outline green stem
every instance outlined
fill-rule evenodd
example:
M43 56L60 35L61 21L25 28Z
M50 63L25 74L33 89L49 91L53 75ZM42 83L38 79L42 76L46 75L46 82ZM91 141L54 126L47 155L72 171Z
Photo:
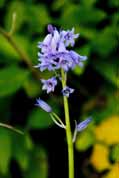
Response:
M70 123L69 111L68 100L66 96L63 96L64 106L65 114L66 130L66 136L68 148L68 162L69 166L68 164L69 174L69 178L74 178L74 153L73 146L72 135ZM62 70L61 69L62 83L62 84L63 89L66 85L66 76L64 71Z

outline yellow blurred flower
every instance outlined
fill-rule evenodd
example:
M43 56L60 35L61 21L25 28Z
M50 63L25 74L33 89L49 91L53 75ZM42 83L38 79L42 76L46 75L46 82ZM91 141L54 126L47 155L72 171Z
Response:
M95 132L96 138L97 140L105 142L105 143L110 145L113 144L119 143L119 116L113 116L107 119L98 126L95 128Z
M96 170L100 172L106 169L110 168L111 165L108 158L109 158L109 151L108 147L104 146L106 145L97 144L95 145L94 146L93 150L90 160L90 162Z
M107 175L102 177L104 178L118 178L119 176L119 163L117 163L113 165L111 171L110 172L106 174Z

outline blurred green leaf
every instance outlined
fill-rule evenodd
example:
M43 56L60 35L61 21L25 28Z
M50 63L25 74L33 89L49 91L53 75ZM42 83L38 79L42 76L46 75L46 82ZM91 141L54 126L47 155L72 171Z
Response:
M42 148L35 147L35 148L32 152L31 154L29 168L27 172L25 172L25 177L32 178L47 178L48 176L48 163L46 151Z
M12 44L9 44L7 40L2 36L0 34L0 40L2 43L2 45L0 45L0 53L1 57L0 58L0 62L5 63L13 63L15 60L15 62L18 61L19 57L19 56L15 50L11 45Z
M99 60L94 61L93 67L103 76L108 80L114 84L115 86L119 87L119 64L118 60L114 59L112 59L116 61L114 62L115 61L111 61L107 60L109 61L102 60L98 61Z
M88 28L85 27L85 28L84 27L79 27L79 31L81 36L83 36L85 38L89 40L94 39L97 34L96 30L94 28L90 28L88 27ZM90 48L91 46L89 47ZM80 37L79 38L80 38ZM90 44L89 44L90 45Z
M96 4L96 0L87 0L89 1L85 0L81 0L81 4L85 6L90 7L94 5L95 2Z
M81 133L77 136L76 143L75 145L77 150L80 151L85 151L94 144L95 140L95 137L92 131L86 130L85 131Z
M20 87L22 87L24 80L25 82L26 77L28 77L29 72L25 70L19 68L15 66L9 66L11 67L7 67L1 70L0 73L0 96L3 96L1 97L12 94L17 91Z
M9 4L9 6L7 6L7 12L5 18L5 27L9 32L11 27L12 21L12 16L14 12L16 13L16 17L15 30L18 31L20 29L24 22L26 18L26 11L27 13L26 8L28 6L25 6L25 3L21 1L10 1Z
M92 49L96 52L102 56L106 57L109 56L110 53L115 49L116 49L116 47L118 43L118 41L116 37L117 32L117 28L113 27L107 27L103 30L99 32L101 33L97 33L97 35L95 35L93 40L92 43ZM109 45L110 44L112 45Z
M109 0L109 3L110 7L118 7L119 9L119 1L117 0Z
M114 148L112 148L110 157L112 161L117 162L119 162L119 144L116 145L112 147Z
M68 3L69 3L70 0L57 0L56 2L55 0L52 6L52 9L56 11L57 10L61 8L63 8L64 5Z
M41 89L40 82L38 82L32 79L27 79L24 83L23 88L24 86L25 91L29 97L32 97L30 98L38 96L39 93L40 95Z
M33 5L32 3L32 6L28 6L27 16L28 26L29 26L28 31L31 33L39 32L43 32L43 31L47 24L51 22L51 18L48 13L46 6L39 4L41 5Z
M88 25L88 27L91 27L89 26L94 25L98 23L106 17L106 16L105 12L102 11L98 9L94 8L88 8L84 6L73 5L73 4L68 6L67 7L63 13L61 20L61 24L65 24L68 28L68 26L72 27L75 25L73 24L78 25ZM70 20L66 20L68 19L70 18Z
M76 66L74 70L72 71L77 75L81 75L83 73L85 68L83 67Z
M15 35L14 38L15 40L18 45L19 47L20 45L20 47L23 51L27 51L25 52L29 54L28 55L30 54L28 53L30 49L32 52L29 38L25 37L22 35Z
M51 118L49 114L49 113L46 112L40 108L39 109L36 105L36 108L33 110L32 111L29 116L28 123L28 129L29 127L31 128L36 129L40 128L38 129L46 129L52 126L54 123ZM58 98L56 101L56 99L52 97L52 99L47 102L52 108L53 105L53 112L57 113L58 116L59 113L59 107L58 102L57 104Z
M33 144L29 136L27 135L22 136L14 135L13 150L13 156L18 162L20 166L23 170L27 170L28 166L29 166L30 152L33 148Z
M10 112L10 107L12 98L10 97L1 97L0 100L0 122L4 122L8 121L11 113Z
M30 128L35 129L41 128L40 129L48 128L48 127L53 125L54 124L51 118L49 117L51 116L40 108L37 109L34 109L31 113L29 117L28 127L32 127Z
M109 88L107 85L107 89L105 86L105 92L106 102L104 106L102 107L104 108L99 109L95 109L92 111L91 112L92 118L98 123L99 123L108 118L109 117L113 116L114 115L119 115L119 106L118 108L119 103L118 94L116 94L117 91L118 90L111 87L112 89L112 90L111 92Z
M0 127L0 172L3 174L7 174L9 169L9 165L11 157L12 150L11 149L11 136L9 131Z
M5 0L0 0L0 8L2 8L4 6L5 2Z

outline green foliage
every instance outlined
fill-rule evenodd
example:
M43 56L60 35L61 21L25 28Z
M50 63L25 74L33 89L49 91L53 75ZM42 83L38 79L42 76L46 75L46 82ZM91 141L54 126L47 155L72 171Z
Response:
M96 25L98 23L106 17L106 15L103 11L93 8L94 9L87 7L83 6L79 6L75 5L71 4L73 5L67 7L67 9L65 9L65 14L64 12L61 19L61 23L71 27L72 27L74 22L75 25L87 25L89 27L92 25ZM70 16L70 20L68 22L67 20ZM85 17L84 15L85 13Z
M76 141L76 145L75 145L77 150L81 151L85 151L92 146L95 142L95 137L92 131L88 130L86 130L86 132L85 130L83 134L83 132L79 134Z
M26 13L25 7L25 3L21 1L12 1L9 5L8 7L7 5L8 11L8 12L5 17L5 26L8 31L10 30L12 22L12 17L13 13L16 13L16 17L15 30L20 30L21 26L24 22L26 18L26 16L25 11Z
M25 171L26 170L28 169L30 156L29 154L30 152L33 148L33 143L31 141L30 137L27 135L24 136L24 137L20 135L16 135L12 138L14 138L13 141L13 158L15 158L21 167L21 169Z
M96 35L94 38L92 43L93 47L97 53L98 53L102 56L106 56L107 57L114 49L117 45L116 32L118 30L114 27L109 27L105 28L105 29L101 31L101 33ZM110 44L112 45L109 45Z
M33 113L30 113L28 126L31 128L35 129L42 128L40 129L47 128L53 124L53 122L50 117L49 114L44 111L43 111L39 108L40 109L36 109L31 112Z
M0 91L1 89L0 96L4 97L2 96L10 95L17 91L23 84L23 83L28 75L28 71L21 69L15 66L12 66L5 68L0 71Z
M0 52L1 56L0 59L0 63L8 63L6 64L12 63L18 61L19 57L17 53L13 48L7 41L6 38L5 40L3 36L0 36L0 41L2 41L2 45L0 45Z
M1 128L0 129L0 172L3 174L7 174L9 170L9 166L12 152L12 151L11 147L12 149L11 135L9 131L5 129Z
M111 151L111 155L110 156L112 161L117 162L119 161L119 144L118 144L114 146Z
M46 151L42 148L39 149L37 146L32 152L31 154L32 154L31 158L29 162L30 162L28 171L29 172L25 173L25 177L34 178L47 178L48 176L48 169L47 156Z
M118 68L119 62L117 61L115 60L117 59L113 59L113 61L108 60L108 62L103 60L97 61L95 63L96 66L95 67L96 70L100 72L99 73L103 76L113 84L117 87L119 87L119 83Z

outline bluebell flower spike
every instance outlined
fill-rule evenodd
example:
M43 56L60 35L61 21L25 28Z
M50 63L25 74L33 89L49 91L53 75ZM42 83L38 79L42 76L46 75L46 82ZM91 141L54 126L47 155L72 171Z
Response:
M40 52L38 54L38 58L39 64L35 67L38 67L40 70L41 71L47 70L52 71L60 69L62 69L67 72L70 70L68 69L72 69L77 65L82 66L83 62L83 61L87 59L86 56L80 56L79 54L72 50L68 50L67 48L68 46L72 46L73 47L75 43L75 38L76 40L79 36L79 34L75 34L74 32L74 28L71 29L73 30L66 30L68 31L63 30L59 31L54 27L50 24L49 24L47 28L49 33L45 38L43 41L38 43L38 47L40 50Z

